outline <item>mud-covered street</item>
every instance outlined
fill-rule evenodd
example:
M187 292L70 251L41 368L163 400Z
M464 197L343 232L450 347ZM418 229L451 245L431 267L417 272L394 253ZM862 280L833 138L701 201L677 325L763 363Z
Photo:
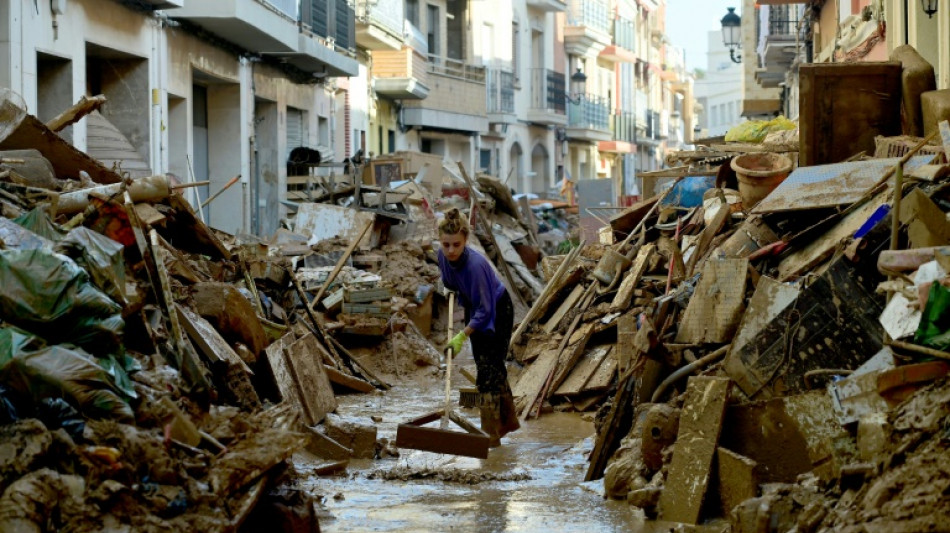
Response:
M564 532L647 531L642 512L622 502L604 500L601 481L583 484L587 455L593 445L594 426L575 413L555 413L525 423L522 428L505 438L501 447L492 449L487 460L452 456L405 449L399 450L400 457L380 460L351 460L345 475L308 478L302 485L323 495L328 518L320 522L322 532L418 532L441 531L518 532L553 531ZM368 396L341 396L337 412L344 416L381 416L378 438L394 440L397 425L410 417L440 408L444 399L442 378L422 370L389 391ZM307 472L310 461L306 454L298 454L293 461L302 474ZM457 400L458 388L468 383L460 377L454 380L453 400ZM459 410L475 423L479 422L476 409ZM472 365L471 356L464 353L455 360L457 364Z

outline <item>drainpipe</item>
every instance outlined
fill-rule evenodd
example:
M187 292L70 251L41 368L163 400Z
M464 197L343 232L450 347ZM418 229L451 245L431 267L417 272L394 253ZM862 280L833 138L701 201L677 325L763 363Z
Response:
M160 175L165 173L164 150L165 146L162 127L163 115L162 111L163 93L165 86L163 74L163 26L161 20L153 19L153 24L151 61L155 65L152 73L151 108L151 166L153 174Z
M246 233L250 233L250 213L251 207L249 189L251 172L251 152L253 148L252 141L254 133L254 119L255 115L253 67L252 60L245 56L241 56L239 60L241 82L240 87L240 107L242 116L246 116L246 119L241 121L241 128L238 139L247 139L248 143L242 143L241 152L241 160L242 212L241 229Z

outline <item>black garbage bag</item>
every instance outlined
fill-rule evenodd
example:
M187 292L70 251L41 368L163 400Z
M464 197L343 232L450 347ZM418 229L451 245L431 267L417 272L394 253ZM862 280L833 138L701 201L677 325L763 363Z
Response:
M83 436L85 426L85 422L80 413L62 398L45 398L39 402L36 411L36 417L51 431L61 428L65 430L74 441L79 441Z

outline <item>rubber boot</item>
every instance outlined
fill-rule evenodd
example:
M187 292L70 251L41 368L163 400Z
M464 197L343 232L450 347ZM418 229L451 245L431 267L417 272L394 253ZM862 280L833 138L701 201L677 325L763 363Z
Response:
M498 393L480 393L479 404L481 428L490 438L489 447L496 447L500 446L500 439L501 435L500 430L501 425L500 408L500 398Z
M511 432L520 429L520 424L511 389L507 386L500 396L500 436L504 436Z

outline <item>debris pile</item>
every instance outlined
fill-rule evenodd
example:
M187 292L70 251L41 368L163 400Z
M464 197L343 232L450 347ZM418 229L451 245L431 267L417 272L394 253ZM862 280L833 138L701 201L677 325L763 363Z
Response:
M7 450L0 464L0 530L107 530L121 526L140 531L167 529L219 531L258 530L276 520L292 520L304 530L318 530L312 496L297 488L290 457L305 450L317 457L308 474L338 473L350 459L399 455L384 439L377 440L375 421L335 416L338 394L387 390L388 380L414 368L439 365L440 328L432 321L446 321L434 247L437 212L459 204L479 223L473 246L485 248L523 309L541 292L539 225L495 178L479 176L477 189L460 165L462 177L388 174L395 191L415 187L414 191L392 193L388 183L367 188L351 178L373 167L375 160L350 160L344 176L352 185L328 187L315 202L297 202L292 222L268 239L246 234L229 235L210 228L183 197L193 183L176 184L161 175L130 179L115 165L111 170L61 140L51 129L26 112L11 92L0 98L0 269L0 441ZM105 102L101 97L81 101L57 127L73 122ZM477 483L484 478L460 476L458 482Z
M523 420L551 410L592 411L597 434L585 480L603 479L605 496L625 500L660 520L693 524L724 516L736 532L862 530L872 523L882 530L918 531L945 520L947 479L946 426L950 336L945 310L950 300L950 193L946 177L950 127L946 122L943 147L932 136L878 139L878 145L906 145L895 157L861 156L847 162L794 168L788 137L780 147L760 147L746 160L724 150L680 154L699 169L665 170L673 183L663 192L612 217L608 231L614 244L582 244L566 255L544 258L552 275L514 336L511 355L526 366L513 386Z

